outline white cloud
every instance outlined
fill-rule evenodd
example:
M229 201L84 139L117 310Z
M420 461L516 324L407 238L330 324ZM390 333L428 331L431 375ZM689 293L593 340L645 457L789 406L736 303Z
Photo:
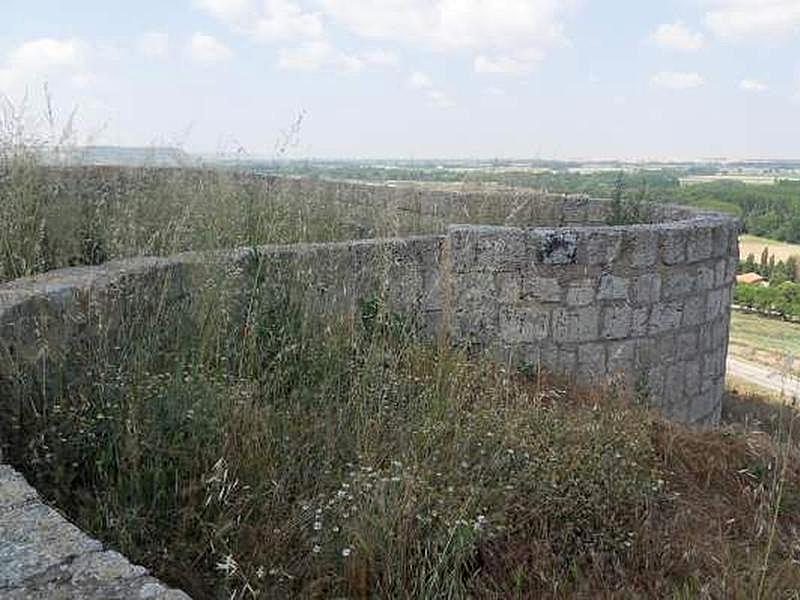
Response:
M699 74L692 72L683 72L663 71L654 75L651 79L651 84L658 87L675 90L682 90L700 87L704 84L704 80Z
M744 79L739 83L739 88L744 91L758 93L763 92L768 90L768 86L762 82L757 80L751 79Z
M315 71L324 69L348 72L356 72L362 70L365 62L357 56L349 55L338 50L325 41L312 41L293 48L284 48L279 51L278 64L279 68L289 70Z
M28 84L38 84L55 77L66 76L71 83L78 86L87 84L91 79L86 63L89 46L79 39L66 39L43 38L23 43L9 54L4 62L0 64L0 92L9 94Z
M549 50L568 43L564 30L564 20L575 4L575 0L318 0L325 9L327 16L364 37L397 42L416 48L422 46L442 51L472 50L477 53L474 63L475 71L481 73L529 73Z
M207 64L213 64L225 61L233 57L233 51L214 37L210 35L197 32L192 36L187 47L187 53L191 58L197 62Z
M783 36L796 32L800 26L800 0L707 0L711 5L705 15L706 24L719 37L732 39L759 38L771 38Z
M436 107L445 109L454 107L455 103L444 91L436 89L426 90L425 94L432 105Z
M407 81L408 85L411 89L422 91L423 96L427 98L430 104L438 108L450 108L456 105L445 91L438 88L434 83L431 77L424 73L419 71L414 71L409 76Z
M254 3L250 0L196 0L196 4L216 18L228 22L233 22L243 18L253 9Z
M148 32L140 35L137 45L139 52L147 58L160 59L166 58L169 54L170 44L169 35L161 32Z
M684 51L696 51L702 49L706 43L703 34L699 32L694 32L687 28L681 21L669 24L662 24L657 27L655 31L650 34L650 40L657 45L666 49Z
M427 74L417 71L411 73L409 77L408 82L409 86L415 89L427 89L433 87L433 81Z
M371 66L385 68L396 68L400 66L401 61L397 54L390 51L382 50L377 50L369 51L361 55L361 59L367 64Z
M270 43L319 38L325 31L320 12L307 12L298 4L290 0L195 0L196 5L235 30L261 42Z
M478 73L511 74L522 74L531 72L539 63L543 58L543 54L539 51L535 49L529 49L516 52L510 55L504 55L489 57L481 54L474 59L474 70Z
M464 49L535 47L544 48L565 43L562 19L573 4L572 0L390 0L320 0L330 16L363 36L382 39L389 39L407 43L423 43L437 48Z

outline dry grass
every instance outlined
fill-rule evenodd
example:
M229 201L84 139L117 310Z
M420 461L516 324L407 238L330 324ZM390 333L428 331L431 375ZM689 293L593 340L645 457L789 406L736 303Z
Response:
M488 358L422 342L400 316L388 312L380 294L365 299L356 318L321 320L299 287L261 280L256 264L249 292L238 313L223 279L206 281L204 292L159 312L147 298L134 297L123 329L112 339L84 340L43 366L5 365L9 377L0 382L0 432L5 456L77 523L197 598L304 597L462 598L615 597L792 598L800 587L800 467L794 413L752 416L746 403L727 403L728 424L720 430L698 431L662 421L625 389L578 389L556 379L513 373ZM299 220L280 212L290 204L265 202L247 219L256 234L275 231L298 240L315 228L291 229L320 221L306 204ZM225 235L232 234L250 197L226 178ZM157 232L157 186L150 200L124 222ZM172 225L152 245L153 251L193 242ZM186 198L185 176L171 180L168 198Z
M783 242L751 235L742 235L740 238L740 255L743 260L750 254L753 254L758 262L765 247L768 248L770 256L775 256L776 261L781 260L785 261L788 257L800 257L800 245Z
M733 355L749 361L759 363L785 373L800 375L800 325L758 315L732 311L729 352Z

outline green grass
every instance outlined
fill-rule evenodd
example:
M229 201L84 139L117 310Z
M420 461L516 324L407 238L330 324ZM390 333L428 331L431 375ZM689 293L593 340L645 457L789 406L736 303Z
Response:
M787 361L791 361L791 369L797 373L800 360L800 325L783 321L779 319L773 319L754 314L749 314L738 311L733 311L731 319L730 345L729 350L732 355L769 366L775 368L785 368Z

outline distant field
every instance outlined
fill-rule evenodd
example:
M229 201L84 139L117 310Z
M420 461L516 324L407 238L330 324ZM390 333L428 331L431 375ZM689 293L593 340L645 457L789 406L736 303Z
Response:
M749 175L724 174L720 175L703 175L689 176L680 178L681 185L691 185L721 181L736 181L751 185L774 185L777 180L775 176L769 175Z
M775 255L776 260L785 260L790 256L796 256L800 257L800 245L782 242L750 235L742 235L740 238L740 256L743 260L749 254L753 254L758 260L765 246L768 247L771 255Z
M733 356L779 369L785 369L788 364L794 373L800 375L800 324L794 324L775 319L734 311L732 313L729 351Z

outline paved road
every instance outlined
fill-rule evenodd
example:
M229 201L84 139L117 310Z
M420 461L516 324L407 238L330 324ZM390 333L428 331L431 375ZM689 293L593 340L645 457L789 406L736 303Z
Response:
M729 374L766 389L779 393L783 392L790 397L800 397L800 379L784 376L777 370L764 366L728 356L727 363L727 370Z

